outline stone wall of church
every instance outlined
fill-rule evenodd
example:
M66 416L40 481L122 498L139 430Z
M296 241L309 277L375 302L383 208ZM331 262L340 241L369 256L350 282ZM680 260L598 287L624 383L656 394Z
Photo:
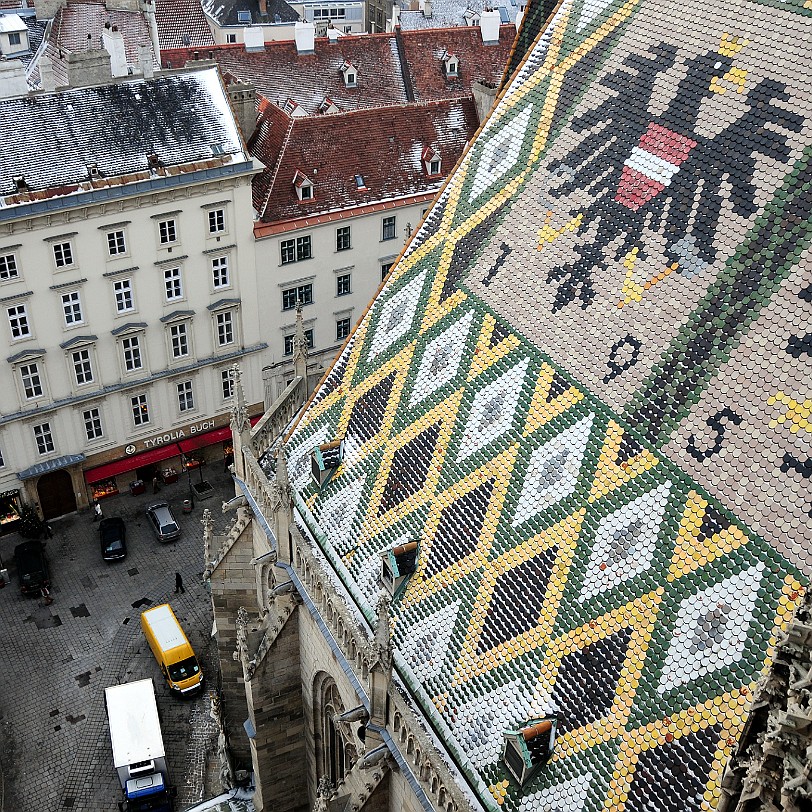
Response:
M212 574L210 582L213 608L217 633L216 637L222 682L222 709L225 728L228 732L233 764L236 769L252 769L250 745L243 724L248 716L242 665L232 657L237 647L236 620L238 610L242 605L251 612L256 612L256 594L254 569L251 563L253 555L250 525L228 552Z

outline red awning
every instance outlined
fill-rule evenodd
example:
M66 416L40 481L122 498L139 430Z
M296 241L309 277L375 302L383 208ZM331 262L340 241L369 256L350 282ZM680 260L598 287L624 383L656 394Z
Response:
M231 438L231 427L228 425L221 428L198 434L178 442L178 444L182 452L187 453Z
M187 439L181 440L178 444L182 452L187 453L220 442L224 442L231 439L231 429L230 424L226 426L193 436ZM254 425L261 419L262 415L258 415L249 419L252 426Z
M86 484L92 484L138 468L146 466L180 455L181 451L177 444L172 443L115 461L83 472Z

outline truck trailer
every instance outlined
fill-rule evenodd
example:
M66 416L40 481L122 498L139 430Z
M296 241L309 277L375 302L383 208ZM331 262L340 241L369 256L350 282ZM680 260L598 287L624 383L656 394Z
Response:
M119 804L120 812L172 812L175 790L169 784L167 765L153 683L150 678L105 688L105 701L110 731L114 767L117 771L124 798Z

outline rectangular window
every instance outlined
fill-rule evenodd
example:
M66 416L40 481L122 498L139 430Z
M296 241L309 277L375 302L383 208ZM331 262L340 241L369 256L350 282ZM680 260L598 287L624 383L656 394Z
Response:
M125 366L126 371L132 371L142 369L142 358L140 348L140 342L138 336L131 336L122 339L122 347Z
M134 310L134 302L132 288L132 284L130 279L122 279L113 283L116 309L116 313L124 313Z
M172 268L164 270L165 296L167 301L179 299L183 297L183 293L180 268Z
M20 366L20 372L24 393L27 399L40 398L43 394L42 384L38 368L38 364L34 363Z
M312 284L309 283L292 288L283 290L282 294L283 298L283 310L291 310L296 308L297 302L303 305L311 304L313 301L312 288Z
M54 451L55 447L51 430L50 424L47 422L33 426L33 431L39 454L43 455Z
M214 289L229 287L230 283L228 264L228 257L224 256L213 258L211 261L213 284Z
M350 226L345 226L336 228L336 250L339 251L347 250L351 248L351 231Z
M9 321L12 339L15 340L31 336L31 332L25 305L21 304L16 306L7 307L7 314Z
M381 279L384 280L388 274L394 263L393 262L381 263Z
M159 237L161 245L165 245L175 243L177 240L176 224L174 219L159 221Z
M70 242L65 242L63 243L56 243L52 246L55 260L55 264L57 268L66 267L73 264L73 260L72 247Z
M225 213L224 209L216 209L208 211L208 228L210 234L217 234L225 231Z
M233 311L224 311L216 314L217 341L219 346L225 346L234 343L234 334Z
M336 295L339 296L347 295L351 294L351 275L349 274L337 276L337 291Z
M351 328L351 321L349 317L336 319L336 340L344 340L349 335Z
M126 250L125 235L123 230L118 230L107 233L108 250L110 256L115 256L125 254Z
M12 32L8 34L9 44L13 46L16 45L21 45L21 34L17 32Z
M177 384L178 407L180 412L190 411L194 410L194 399L192 385L192 381L185 381Z
M4 468L5 466L5 461L1 450L0 453L0 468Z
M135 396L131 397L131 404L134 423L135 427L150 423L149 413L149 409L146 396L145 394L140 394Z
M178 324L170 325L170 335L173 358L180 358L189 355L189 348L187 326L186 322Z
M227 36L227 43L231 44L235 44L237 41L237 35L232 33L228 33Z
M72 353L71 356L76 382L78 386L88 384L93 382L93 377L90 353L90 349L81 349Z
M234 384L231 372L228 368L224 370L221 370L221 379L223 398L224 400L228 400L233 396L234 388Z
M72 291L61 296L65 325L70 326L83 323L83 319L79 291Z
M103 431L99 408L92 408L87 410L83 411L82 416L84 424L87 440L90 441L103 437Z
M294 335L292 334L284 336L284 354L288 356L292 355L294 351ZM308 349L312 349L314 346L314 331L312 328L305 331L305 336Z
M18 278L19 274L16 255L12 253L8 254L0 255L0 281L4 281Z
M311 236L305 236L281 241L281 264L287 264L312 258Z
M382 223L382 240L384 241L394 239L396 235L396 216L388 216L383 218Z

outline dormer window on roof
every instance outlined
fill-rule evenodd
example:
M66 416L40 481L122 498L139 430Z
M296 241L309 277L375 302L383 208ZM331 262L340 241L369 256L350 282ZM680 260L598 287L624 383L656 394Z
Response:
M393 596L398 592L408 576L416 572L419 549L417 541L412 540L381 552L382 562L381 580L385 589Z
M307 116L307 111L303 108L295 101L291 98L287 98L282 107L283 111L287 113L289 116L294 117Z
M368 189L367 188L364 176L360 174L356 174L354 177L356 188L359 191Z
M542 718L530 720L526 726L516 731L506 731L503 761L510 774L522 785L531 780L542 766L552 757L555 743L557 720L553 715Z
M457 56L451 53L447 52L443 58L444 71L447 77L452 78L457 78L459 75L459 60Z
M239 23L248 24L252 23L252 15L250 10L239 10L237 13L237 19Z
M321 114L332 114L340 112L340 109L330 97L325 97L318 109Z
M353 64L349 60L345 60L340 69L346 87L357 87L357 70Z
M313 199L314 195L314 185L312 181L299 170L297 170L294 175L293 182L294 187L296 190L298 199L301 201L308 201Z
M426 173L431 176L441 174L441 157L439 153L431 147L425 147L422 153L421 157Z
M343 440L334 440L334 441L316 446L311 453L311 475L316 485L321 487L329 481L342 462L344 454L344 445Z

